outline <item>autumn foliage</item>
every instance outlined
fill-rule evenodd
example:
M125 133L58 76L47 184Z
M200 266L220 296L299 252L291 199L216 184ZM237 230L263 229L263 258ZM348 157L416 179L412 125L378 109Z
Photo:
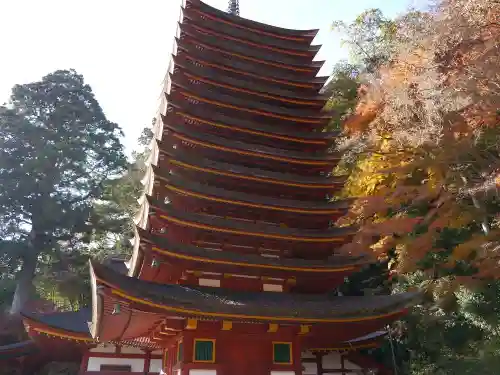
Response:
M370 248L374 256L391 259L391 268L397 275L421 270L428 276L426 286L436 293L445 283L448 291L453 292L461 285L470 285L480 280L500 277L500 205L497 191L500 168L500 2L496 0L444 0L427 12L416 12L394 23L395 30L391 37L393 52L386 61L362 75L358 102L353 113L344 123L349 145L357 144L357 162L343 194L359 198L345 222L358 222L363 228L355 240L343 249L352 253L363 252Z

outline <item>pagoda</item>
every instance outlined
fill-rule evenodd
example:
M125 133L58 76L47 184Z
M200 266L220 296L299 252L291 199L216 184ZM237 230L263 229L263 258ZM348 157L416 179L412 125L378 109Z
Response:
M26 329L35 340L70 340L82 353L81 375L123 372L164 373L171 375L289 375L356 374L369 369L382 374L386 370L352 353L357 349L375 347L384 336L386 326L403 315L416 296L411 293L381 296L341 296L336 290L348 276L369 264L369 258L340 253L339 248L352 239L358 228L335 225L338 218L348 212L350 201L331 199L346 180L331 173L341 156L331 151L337 134L323 131L330 118L323 110L327 98L319 93L328 77L317 77L323 62L313 60L320 47L311 43L319 30L292 30L263 24L215 9L198 0L184 0L154 133L150 167L144 179L145 193L141 199L132 257L123 268L91 262L92 308L64 316L25 316Z

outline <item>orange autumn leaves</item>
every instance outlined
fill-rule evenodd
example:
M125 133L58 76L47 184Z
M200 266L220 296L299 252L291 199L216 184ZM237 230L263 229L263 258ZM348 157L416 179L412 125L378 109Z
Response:
M367 142L344 191L345 196L360 197L344 222L361 224L362 229L351 244L345 246L344 250L353 253L363 253L369 248L374 257L385 257L391 248L397 256L391 265L396 273L422 271L420 262L432 252L445 252L436 244L443 228L476 228L469 237L454 247L440 267L451 270L460 262L467 262L478 271L470 277L452 277L455 285L479 278L499 277L500 215L492 211L490 202L500 184L500 23L500 2L487 0L442 0L436 12L422 28L426 33L416 33L402 45L388 63L373 74L367 75L359 91L359 101L353 114L345 122L345 131L353 138L357 137ZM419 211L414 207L426 207Z

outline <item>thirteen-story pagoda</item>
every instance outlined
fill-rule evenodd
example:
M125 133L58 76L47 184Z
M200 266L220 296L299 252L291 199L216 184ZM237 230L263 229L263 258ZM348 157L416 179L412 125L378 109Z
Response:
M347 211L350 202L330 199L346 180L331 174L340 156L330 151L336 134L322 131L330 118L322 111L327 99L319 93L327 78L316 76L323 63L313 60L320 47L311 44L318 30L293 30L270 26L217 10L198 0L186 0L183 6L171 62L164 86L164 95L154 131L155 140L151 155L151 166L144 179L145 193L136 222L137 227L133 253L125 273L114 267L91 263L93 303L85 318L72 316L63 327L58 319L26 317L27 331L73 339L86 349L81 369L82 375L112 371L153 373L161 370L169 375L319 375L325 373L350 374L366 366L348 362L339 352L375 346L383 335L385 326L403 315L414 294L378 296L339 296L335 291L345 278L368 264L366 258L338 254L338 248L352 239L358 228L335 226L335 221ZM88 320L89 324L73 330L70 319ZM106 343L122 350L110 350ZM142 360L142 366L129 360Z

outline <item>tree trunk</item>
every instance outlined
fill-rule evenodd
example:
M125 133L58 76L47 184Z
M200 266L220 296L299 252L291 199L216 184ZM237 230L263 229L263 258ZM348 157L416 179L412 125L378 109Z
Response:
M21 268L17 275L17 283L10 311L11 316L20 316L21 311L29 300L32 294L34 288L33 281L35 275L41 239L37 234L35 223L32 223L32 227L29 240L29 246L21 256L22 262Z
M34 289L33 284L37 262L37 252L31 251L25 254L22 258L22 265L21 269L18 273L17 283L10 311L11 315L19 316L22 310L30 298Z

